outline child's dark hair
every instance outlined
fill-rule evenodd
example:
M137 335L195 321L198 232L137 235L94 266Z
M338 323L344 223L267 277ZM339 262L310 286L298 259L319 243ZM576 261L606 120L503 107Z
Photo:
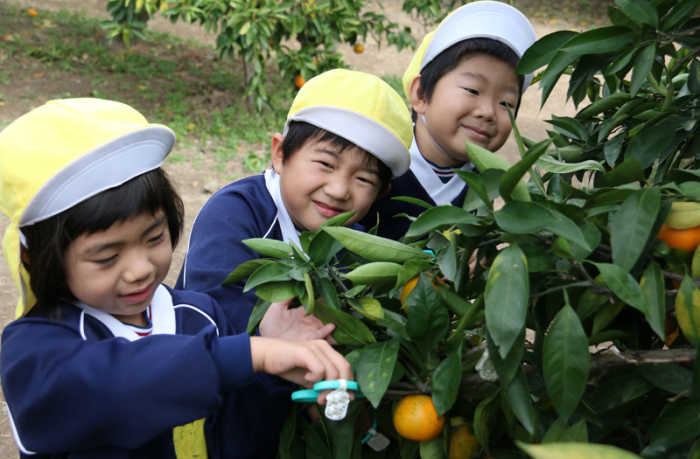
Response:
M444 75L458 66L468 54L485 54L496 58L508 64L515 69L519 61L519 57L510 47L503 43L489 38L473 38L461 41L446 49L424 67L420 75L420 85L419 96L429 101L438 82ZM521 92L524 82L524 75L518 74L517 76ZM516 116L520 105L521 97L520 96L514 112ZM411 115L415 123L416 117L415 110Z
M341 152L347 149L356 147L356 145L344 138L313 125L305 122L291 121L288 130L282 145L283 161L284 163L309 140L314 139L319 142L328 141ZM372 165L376 165L379 172L379 178L382 188L385 188L390 182L392 175L391 169L387 165L371 154L363 150L365 154L365 159L363 165L367 166Z
M119 186L100 193L48 219L20 228L27 240L27 247L23 248L29 260L25 265L30 275L31 288L37 299L37 305L32 308L33 313L58 318L60 310L59 305L61 299L75 299L68 287L65 266L65 253L70 243L83 234L91 234L106 230L115 223L127 221L131 218L146 214L154 215L161 209L166 215L173 249L181 236L184 220L184 206L167 175L160 167L134 178Z

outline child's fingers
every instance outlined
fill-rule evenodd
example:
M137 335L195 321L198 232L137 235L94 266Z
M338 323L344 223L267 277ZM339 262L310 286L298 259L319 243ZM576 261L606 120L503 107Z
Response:
M308 339L316 339L325 340L331 344L337 344L330 335L336 327L334 323L328 323L313 333ZM328 340L333 340L333 343L332 343Z
M280 302L272 303L268 308L267 314L280 314L286 311L293 300L294 299L290 299Z

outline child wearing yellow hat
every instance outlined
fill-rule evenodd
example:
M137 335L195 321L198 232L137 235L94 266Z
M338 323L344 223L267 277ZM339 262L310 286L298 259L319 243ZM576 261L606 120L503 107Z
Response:
M3 241L4 252L21 294L16 319L3 331L0 367L3 393L21 457L104 458L150 457L173 458L274 457L276 432L264 421L287 413L260 412L269 393L267 380L259 381L256 372L268 372L309 387L321 378L351 378L350 365L324 341L289 341L284 339L321 332L314 324L283 324L287 311L280 303L264 317L266 337L237 334L217 304L205 294L175 291L162 285L183 225L183 204L160 166L176 140L169 128L149 123L138 112L121 103L92 99L51 101L20 118L0 132L0 208L12 219Z
M243 262L262 257L241 241L251 238L268 238L301 245L299 237L301 231L316 231L324 222L337 215L352 211L356 213L344 225L352 226L363 217L374 200L389 191L389 180L406 172L410 166L408 150L412 137L412 127L409 112L401 97L387 84L378 77L360 72L337 69L320 75L308 81L294 98L283 132L274 134L271 144L272 168L259 175L246 178L228 185L213 195L199 213L193 226L185 261L175 288L205 292L218 300L235 328L245 329L250 315L258 299L253 290L243 293L244 283L221 287L228 275Z
M415 198L433 206L448 204L462 207L467 190L465 182L455 174L454 169L473 170L474 166L469 160L465 145L467 141L494 152L501 148L506 141L512 129L507 106L517 113L522 94L532 81L532 75L515 75L514 70L523 54L536 40L535 32L527 18L514 8L506 4L492 1L479 1L462 6L446 17L436 30L425 37L403 77L403 88L412 105L415 125L415 137L410 149L411 159L410 171L392 183L391 191L375 203L360 223L369 229L379 223L377 235L398 240L406 233L412 220L393 217L404 213L415 218L426 208L414 203L390 199L399 196Z

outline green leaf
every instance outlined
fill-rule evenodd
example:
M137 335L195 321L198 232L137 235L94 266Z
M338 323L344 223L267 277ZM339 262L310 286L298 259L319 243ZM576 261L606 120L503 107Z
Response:
M641 457L629 452L614 446L594 444L587 444L575 442L567 443L553 443L545 445L528 445L518 441L517 445L530 456L535 459L560 459L564 458L571 459L641 459Z
M399 340L395 338L390 340L370 345L363 348L357 362L356 369L357 379L360 389L370 402L374 408L378 407L381 400L389 385L399 352Z
M555 316L544 339L543 360L543 372L546 388L556 412L567 421L576 408L586 388L591 360L586 335L578 318L572 308L567 304Z
M492 394L480 402L475 411L473 427L475 435L479 444L482 445L489 445L489 420L494 416L498 409L498 406L496 398L499 394L499 390L495 390Z
M534 419L534 412L532 404L532 400L526 377L522 367L519 367L513 379L505 389L505 394L509 402L511 408L516 417L530 434L534 434L535 430Z
M290 245L279 240L259 238L255 238L251 239L247 239L242 241L245 245L266 257L277 258L290 258L292 255L292 249Z
M538 69L548 64L561 46L577 34L576 32L568 31L557 31L544 36L528 48L520 60L516 69L516 73L523 74L533 73Z
M288 281L274 282L267 282L258 286L255 292L258 297L271 303L283 301L297 297L303 292L303 284L297 281L289 280ZM301 292L299 289L301 286Z
M627 44L636 42L641 34L638 32L632 32L629 28L618 26L610 26L595 29L581 33L571 39L562 46L560 50L568 53L583 54L600 54L614 52L618 50Z
M434 229L445 229L452 225L461 224L478 223L479 219L465 210L459 207L448 205L437 206L427 210L420 214L410 226L405 236L407 237L420 236Z
M581 54L559 50L554 55L546 69L544 70L540 84L540 88L542 89L541 106L543 106L548 98L557 82L567 67L579 58Z
M319 291L324 302L329 306L336 309L339 309L339 302L337 293L333 282L328 279L321 277L316 276L315 278L317 285L317 290Z
M526 156L511 167L503 174L499 183L499 191L501 195L507 202L513 199L517 199L517 197L511 195L517 184L521 182L522 177L529 171L532 166L547 150L547 146L551 143L552 139L547 139L538 143L530 150Z
M306 448L305 453L305 457L311 459L333 459L332 454L328 446L318 433L304 419L299 418L300 424L301 422L302 431Z
M700 292L690 277L686 274L679 288L675 301L676 318L681 329L684 335L696 349L700 346Z
M512 381L521 365L525 350L525 327L523 327L518 336L514 344L505 358L502 358L491 337L488 328L486 328L486 338L487 348L489 352L489 357L500 380L503 387L505 387Z
M486 308L485 313L487 327L502 358L506 358L525 323L529 293L529 282L527 260L517 244L512 244L503 250L496 258L492 264L486 284L485 297Z
M406 330L410 337L426 352L434 349L444 336L449 327L450 319L447 310L442 304L439 294L427 279L424 274L420 274L418 281L412 292L407 303L407 310L408 320L406 326Z
M468 312L472 305L472 304L452 290L449 285L438 285L438 291L439 295L451 311L461 318Z
M641 164L643 169L650 167L658 158L661 152L665 150L671 143L674 137L675 131L667 126L655 126L644 130L633 138L628 145L625 155L626 158L636 158Z
M295 404L293 409L290 409L282 427L280 435L279 455L280 459L293 459L299 456L294 454L299 448L303 448L301 445L301 440L296 433L297 406Z
M663 390L676 394L681 394L692 389L692 382L693 372L685 368L672 364L646 364L636 367L645 379Z
M592 334L595 334L606 328L619 314L624 306L624 303L620 302L608 303L601 306L595 314L593 325Z
M317 302L315 308L314 313L324 324L333 323L337 326L332 334L333 338L341 345L356 347L360 347L375 343L376 340L371 332L364 323L352 315L339 310L329 307L323 303Z
M592 160L568 163L560 161L549 155L544 155L536 162L537 166L544 170L558 174L565 174L583 170L591 170L601 172L606 172L605 168L597 162Z
M583 119L595 116L609 110L616 108L629 101L631 97L629 93L615 93L597 100L577 113L576 118Z
M670 30L691 17L698 7L700 1L696 0L683 0L673 7L673 8L663 20L662 29L666 31Z
M630 92L633 98L635 96L649 74L656 55L656 44L654 43L645 48L639 55L635 61L632 77L631 79Z
M639 285L625 269L615 265L604 263L594 263L599 270L608 286L621 300L645 314L647 314L646 305L646 301Z
M398 274L402 267L401 264L389 262L374 262L363 265L356 268L343 276L351 281L355 285L372 285L388 283L395 284Z
M261 299L259 299L250 316L247 327L246 332L253 335L255 331L259 326L260 322L266 313L271 303Z
M348 301L349 305L356 311L363 316L371 320L380 321L384 319L384 311L381 306L381 304L377 299L366 296L357 299L349 298Z
M224 286L235 284L249 277L254 272L261 267L277 260L266 258L261 259L251 259L239 265L234 271L230 273L226 280L221 284Z
M291 279L289 273L295 268L293 267L281 262L272 263L266 264L254 272L249 278L243 291L246 292L264 283L276 281L287 281Z
M478 174L474 172L456 169L455 172L462 180L466 182L470 190L477 194L477 195L486 206L492 209L492 204L490 200L482 177Z
M655 29L657 29L659 24L659 17L655 5L649 0L616 0L615 3L620 6L623 12L633 19L642 23L649 25Z
M604 175L606 184L610 187L614 187L634 182L642 182L645 180L644 169L638 159L633 157L626 157L623 162L618 165ZM617 137L609 142L621 137Z
M466 142L465 143L468 155L471 161L475 164L477 168L483 175L484 171L491 169L495 169L507 171L511 166L509 162L504 158L479 146ZM527 186L523 181L517 181L515 187L511 192L513 199L527 201L531 200ZM486 185L488 190L488 183Z
M457 397L461 376L461 353L462 345L460 344L456 350L449 355L446 359L441 362L434 372L431 385L432 395L432 400L436 410L438 418L442 417L447 411L451 409L455 402Z
M386 239L343 227L330 227L322 229L349 250L371 261L389 261L398 263L402 263L415 258L428 258L429 256L421 250L395 241Z
M596 413L605 414L642 397L654 389L654 386L645 379L635 370L631 368L614 373L602 380L593 397L589 398L590 406Z
M355 215L356 211L352 210L354 211L347 212L333 217L321 224L320 228L323 228L333 226L341 226L351 218Z
M652 261L645 270L640 281L639 285L646 302L647 310L646 319L654 332L663 340L665 339L664 323L665 321L665 288L663 276L661 269L655 261Z
M571 220L559 212L549 209L551 214L556 218L555 222L546 224L545 229L568 240L569 241L578 245L585 250L591 252L594 248L590 246L583 233L579 227Z
M620 135L605 142L604 151L606 162L613 167L620 155L624 141L624 135ZM642 174L644 173L640 166L640 170L642 170Z
M536 232L543 229L549 224L555 223L557 219L548 209L534 202L516 201L515 200L507 203L498 211L494 213L495 220L501 229L510 233L521 234L528 234Z
M314 265L319 267L328 264L335 255L343 248L342 244L334 239L327 233L321 231L315 234L309 246L308 254L310 260Z
M683 400L668 406L656 419L651 429L649 446L668 448L684 441L700 435L700 400Z
M420 442L420 459L443 459L443 451L442 436L438 436L438 437L430 441L424 442Z
M660 206L660 190L657 186L641 189L629 196L619 208L612 218L610 224L613 263L628 271L632 269L639 258L651 234Z

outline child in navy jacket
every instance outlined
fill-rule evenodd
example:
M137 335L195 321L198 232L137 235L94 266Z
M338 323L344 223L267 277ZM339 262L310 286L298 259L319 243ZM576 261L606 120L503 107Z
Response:
M533 75L515 75L514 71L522 55L536 40L535 32L527 18L514 8L501 2L479 1L462 6L447 16L434 32L427 34L402 78L404 91L412 106L415 125L414 140L410 148L411 166L406 174L392 182L391 190L374 204L360 223L368 229L378 224L377 235L397 240L404 236L412 221L402 215L416 217L426 209L414 203L392 199L400 196L418 199L432 206L449 204L462 207L468 187L462 179L454 173L454 169L475 170L467 154L465 142L470 142L494 152L500 149L506 141L512 129L507 107L517 111L523 93L529 85Z
M311 323L283 324L287 314L284 305L274 304L264 319L268 336L252 337L233 328L212 298L198 293L173 291L161 284L169 269L173 248L182 232L183 205L160 166L174 144L174 134L164 126L150 124L137 112L124 104L94 99L52 101L17 120L0 133L0 207L12 220L4 239L4 252L21 293L17 313L19 317L3 331L0 370L10 420L22 457L57 458L252 458L274 456L276 443L269 443L269 426L257 420L278 413L260 413L261 402L255 389L262 371L308 387L320 379L351 378L350 364L325 341L289 341L281 338L329 334Z

